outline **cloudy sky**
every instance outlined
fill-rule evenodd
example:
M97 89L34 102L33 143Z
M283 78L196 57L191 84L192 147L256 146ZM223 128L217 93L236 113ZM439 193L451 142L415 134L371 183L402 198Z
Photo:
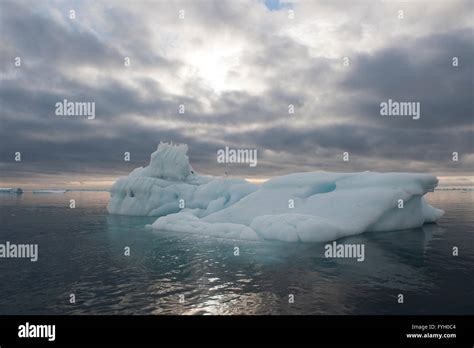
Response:
M440 176L471 176L474 168L473 133L474 1L295 1L291 2L238 0L160 1L0 1L0 186L106 186L113 180L136 167L146 165L150 154L161 140L188 144L192 166L200 173L261 178L299 171L403 171L430 172ZM225 147L258 149L258 164L255 168L244 164L224 165L216 162L217 150ZM420 102L421 116L418 120L408 117L384 117L380 115L380 103L388 100ZM96 118L56 116L55 103L65 100L95 102ZM123 152L131 152L131 162L123 161ZM459 162L452 161L452 152L459 152ZM343 162L342 153L349 152L349 162ZM21 152L21 162L15 162L15 152ZM185 105L185 114L178 113L179 105ZM294 105L294 115L288 112L289 104ZM453 57L458 59L458 66L453 66Z

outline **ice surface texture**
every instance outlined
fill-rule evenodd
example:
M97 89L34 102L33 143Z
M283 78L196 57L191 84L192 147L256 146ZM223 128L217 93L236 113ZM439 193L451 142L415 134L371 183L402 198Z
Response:
M423 195L436 187L438 182L436 177L428 174L363 172L359 173L334 173L320 172L298 173L273 178L260 185L254 185L242 179L228 179L200 176L194 173L189 163L186 145L174 145L161 143L152 155L149 166L135 169L129 176L118 180L112 187L108 211L115 214L160 216L151 226L153 229L202 234L233 239L320 242L332 240L369 231L385 231L406 229L418 227L427 222L434 222L442 216L444 212L431 206L425 202ZM402 199L404 208L399 208Z

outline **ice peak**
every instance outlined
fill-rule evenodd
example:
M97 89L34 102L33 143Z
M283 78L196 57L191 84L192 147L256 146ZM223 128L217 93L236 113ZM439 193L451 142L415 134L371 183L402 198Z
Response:
M130 174L134 176L142 176L177 181L183 181L187 176L191 174L193 170L189 162L189 157L187 156L188 146L185 144L176 144L164 142L160 142L156 151L153 152L150 157L150 162L148 166L144 168L139 168Z

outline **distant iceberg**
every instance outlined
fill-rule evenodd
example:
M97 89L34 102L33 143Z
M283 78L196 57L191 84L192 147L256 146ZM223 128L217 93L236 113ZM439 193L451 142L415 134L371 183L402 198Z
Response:
M439 187L435 189L437 190L435 191L474 191L474 187Z
M66 190L61 190L43 189L36 189L38 190L33 190L31 191L35 194L60 194L65 193L68 191Z
M23 192L24 191L20 188L0 188L0 193L18 194L22 194Z
M261 185L254 185L242 179L217 178L197 175L189 164L186 145L176 145L161 143L151 156L150 165L133 170L128 177L120 178L111 189L111 198L108 205L108 212L114 214L160 216L150 227L154 229L201 234L234 239L321 242L370 231L385 231L415 228L429 222L436 222L444 212L431 206L425 202L423 195L434 190L438 183L437 177L428 174L363 172L359 173L337 173L319 172L297 173L273 178Z

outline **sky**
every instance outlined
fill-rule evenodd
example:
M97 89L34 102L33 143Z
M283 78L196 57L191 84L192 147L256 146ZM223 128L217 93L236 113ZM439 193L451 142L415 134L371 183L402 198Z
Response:
M472 178L474 163L473 141L474 79L473 1L252 1L248 0L146 1L0 1L0 187L105 187L134 168L148 164L150 154L161 140L188 144L191 164L197 172L209 175L228 175L256 179L291 173L322 170L339 172L370 171L428 172L443 177ZM259 165L217 163L216 152L226 147L238 149L257 149ZM64 100L95 103L95 118L57 116L55 104ZM380 104L389 100L420 103L420 118L380 115ZM124 161L124 152L130 152L130 161ZM349 161L343 161L343 152L349 153ZM21 153L21 161L15 161L16 152ZM458 161L453 161L453 152L458 152ZM291 104L295 113L288 113Z

